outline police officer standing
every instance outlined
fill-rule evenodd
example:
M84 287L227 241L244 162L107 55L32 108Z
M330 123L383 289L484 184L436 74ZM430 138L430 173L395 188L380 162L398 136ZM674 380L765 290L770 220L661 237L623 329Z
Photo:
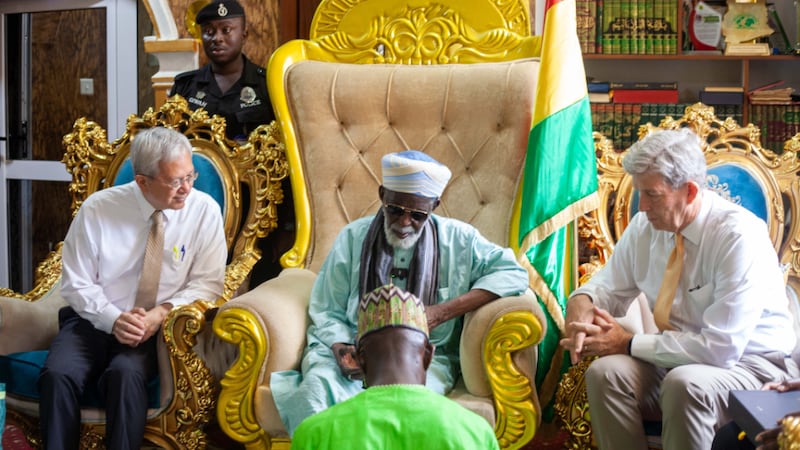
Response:
M203 108L211 114L223 116L226 121L227 137L241 143L246 142L250 133L259 125L268 124L275 119L266 84L266 70L252 63L241 51L248 33L244 9L236 0L214 0L198 11L194 20L200 28L204 51L210 63L200 69L182 73L176 76L170 96L178 94L184 97L192 110ZM277 276L281 269L279 257L289 249L294 240L294 213L289 180L283 180L284 202L278 206L278 228L258 243L263 256L254 267L250 275L250 287Z
M202 107L210 113L222 116L226 119L227 129L227 137L241 143L247 141L248 135L259 125L268 124L275 118L266 85L266 70L254 64L241 52L248 33L244 9L236 0L215 0L199 10L194 21L200 26L204 51L210 63L200 69L182 73L176 76L170 96L178 94L186 99L193 110Z

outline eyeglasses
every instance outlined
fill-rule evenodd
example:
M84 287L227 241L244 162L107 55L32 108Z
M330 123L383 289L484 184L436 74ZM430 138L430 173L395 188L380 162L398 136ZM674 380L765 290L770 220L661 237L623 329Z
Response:
M408 213L413 221L418 222L423 222L428 219L429 214L428 212L401 207L397 205L390 204L386 204L384 207L384 211L392 217L399 218Z
M188 184L191 187L199 176L199 172L194 172L187 176L182 178L178 178L174 179L169 182L162 181L154 177L149 176L147 177L158 181L164 185L174 190L179 190L184 184Z

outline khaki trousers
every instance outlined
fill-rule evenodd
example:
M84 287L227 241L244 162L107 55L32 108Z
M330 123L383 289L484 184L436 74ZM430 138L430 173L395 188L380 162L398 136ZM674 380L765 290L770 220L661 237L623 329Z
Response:
M592 429L600 450L635 450L648 448L643 421L662 421L662 442L664 450L710 450L716 429L730 420L727 414L728 395L729 390L758 390L766 381L780 381L798 376L797 366L791 359L776 355L772 356L745 355L735 367L726 369L700 364L683 365L668 370L626 355L613 355L599 358L592 362L585 375Z

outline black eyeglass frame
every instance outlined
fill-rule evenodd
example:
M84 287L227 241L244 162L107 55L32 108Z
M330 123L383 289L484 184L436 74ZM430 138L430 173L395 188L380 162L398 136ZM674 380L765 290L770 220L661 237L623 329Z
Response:
M393 217L397 218L401 217L407 213L409 214L412 220L418 223L421 223L427 220L430 214L430 212L415 209L407 208L398 205L386 203L383 206L385 213Z

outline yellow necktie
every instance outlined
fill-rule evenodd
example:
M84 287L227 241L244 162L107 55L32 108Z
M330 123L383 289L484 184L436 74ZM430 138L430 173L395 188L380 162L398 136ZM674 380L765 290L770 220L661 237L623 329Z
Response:
M659 292L656 301L654 309L654 319L656 324L660 331L669 330L675 330L669 323L669 318L677 287L678 286L683 265L684 254L683 239L682 235L679 233L675 235L675 246L668 260Z
M164 233L163 214L161 210L157 210L151 215L152 223L146 245L142 269L136 296L135 306L148 310L154 307L156 302L160 278L160 274L163 262L163 251Z

